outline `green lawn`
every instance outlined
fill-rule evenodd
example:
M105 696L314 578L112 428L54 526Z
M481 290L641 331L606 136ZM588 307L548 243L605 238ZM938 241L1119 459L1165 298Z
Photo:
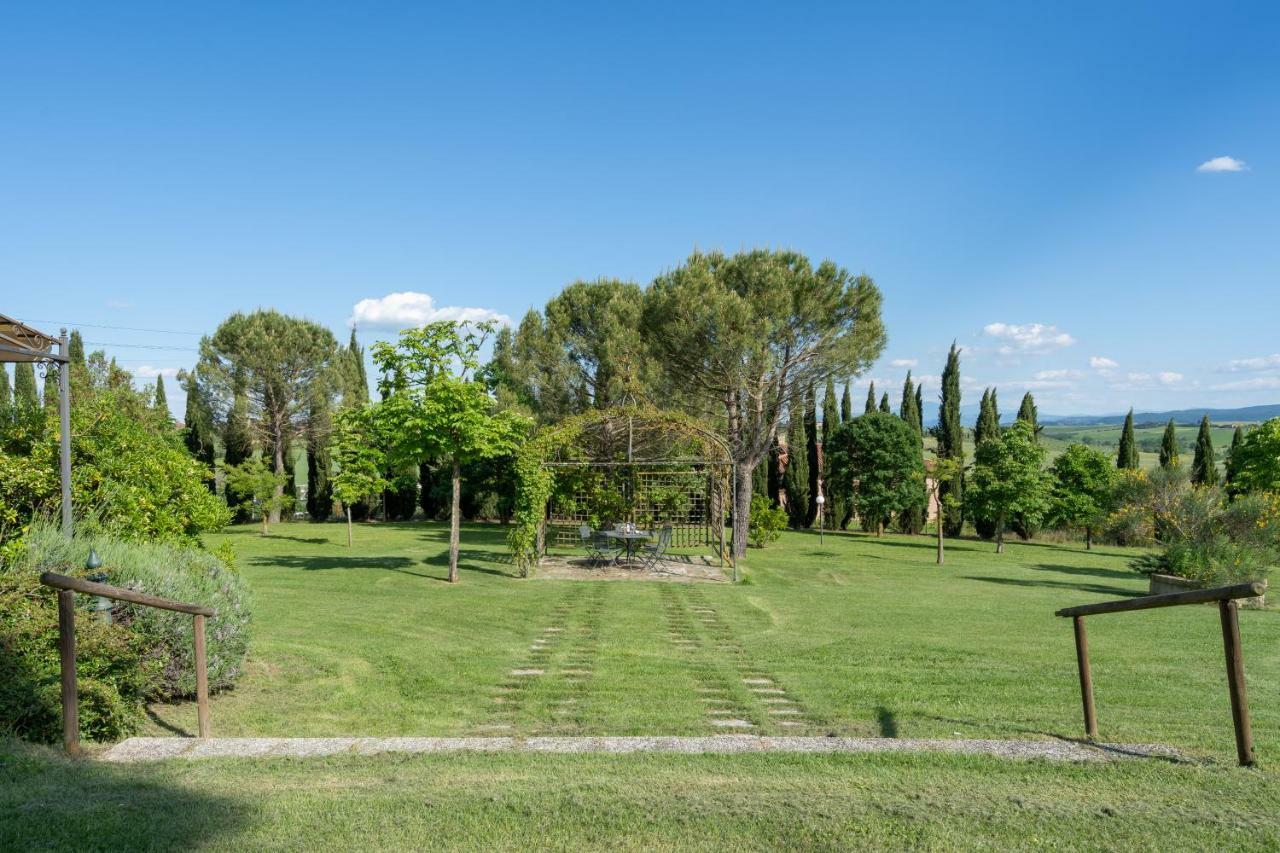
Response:
M743 585L519 580L506 558L502 528L470 525L464 532L462 582L444 584L446 528L433 524L363 526L350 552L341 525L283 525L265 539L249 526L210 539L233 542L257 603L251 667L241 686L212 700L214 735L712 734L705 692L763 733L938 737L1043 738L1078 736L1082 728L1070 625L1051 613L1065 605L1140 593L1145 582L1126 568L1122 549L1014 543L998 558L989 543L951 541L947 566L935 566L930 539L892 536L789 534L765 551L751 551ZM1188 751L1193 764L1146 761L1088 767L953 756L604 756L488 755L181 762L116 767L58 760L39 750L20 750L0 768L0 846L79 846L96 837L105 845L172 846L189 836L211 847L459 846L628 847L850 846L1277 847L1280 838L1280 611L1244 612L1241 621L1260 770L1236 769L1217 615L1209 606L1095 617L1089 621L1101 734L1107 741L1163 741ZM194 731L194 709L157 705L148 734ZM798 712L781 718L742 679L760 677L776 683ZM514 676L512 670L533 668L542 676Z

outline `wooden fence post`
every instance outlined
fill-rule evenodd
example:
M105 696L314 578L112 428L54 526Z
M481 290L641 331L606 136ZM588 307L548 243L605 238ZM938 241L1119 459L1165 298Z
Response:
M58 594L60 664L61 674L61 695L64 749L73 756L79 752L79 735L76 657L74 594L71 590L61 590Z
M1089 658L1087 636L1082 615L1073 617L1075 641L1084 715L1086 734L1089 739L1097 740L1097 725Z
M1227 676L1238 757L1240 766L1253 766L1254 760L1253 739L1248 711L1241 641L1239 630L1237 601L1227 600L1219 603L1226 662Z
M200 614L194 614L194 637L196 676L198 727L199 738L206 738L210 737L208 690L207 676L205 638L205 616Z

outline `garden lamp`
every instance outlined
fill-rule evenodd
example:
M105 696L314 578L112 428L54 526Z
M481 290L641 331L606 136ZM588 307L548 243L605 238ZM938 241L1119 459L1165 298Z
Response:
M103 564L95 549L91 547L85 566L90 573L86 579L98 583L105 583L109 576L100 570ZM104 596L96 595L90 608L101 622L109 625L112 621L112 603L110 599Z
M822 547L824 539L824 511L825 497L820 491L814 500L818 508L820 540L820 547Z

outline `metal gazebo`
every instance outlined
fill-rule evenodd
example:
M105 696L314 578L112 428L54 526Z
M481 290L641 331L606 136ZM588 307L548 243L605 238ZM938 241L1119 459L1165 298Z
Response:
M62 329L57 339L0 313L0 363L33 363L45 368L50 364L59 365L60 465L62 519L63 532L69 539L72 534L70 439L69 358L69 343L66 329Z

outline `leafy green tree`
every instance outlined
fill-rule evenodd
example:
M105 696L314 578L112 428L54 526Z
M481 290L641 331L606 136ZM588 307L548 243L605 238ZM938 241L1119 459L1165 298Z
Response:
M1114 495L1118 473L1104 453L1076 442L1069 446L1051 465L1052 483L1047 518L1052 525L1068 528L1084 528L1086 540L1086 550L1091 549L1093 531L1105 521Z
M1231 464L1233 473L1232 488L1236 494L1267 492L1280 493L1280 418L1274 418L1263 423L1246 433L1238 447L1233 450Z
M950 478L940 482L940 500L945 502L950 498L957 508L954 512L946 512L945 535L953 537L960 535L963 528L964 514L964 428L961 420L960 359L959 351L953 341L942 376L941 401L938 424L935 431L938 460L954 460L956 464L943 469L951 474Z
M786 500L786 508L792 528L803 529L806 525L809 502L809 481L806 449L807 445L807 432L803 416L798 410L790 418L787 434L786 465L783 471L783 483Z
M874 411L841 426L833 439L833 489L850 499L861 517L872 521L877 537L883 534L884 520L918 505L924 500L924 467L915 430L898 416Z
M1206 413L1201 421L1196 442L1191 472L1191 479L1194 484L1212 486L1218 483L1218 475L1209 417Z
M154 396L153 404L157 411L161 413L166 418L171 417L166 394L162 375L157 375Z
M869 414L874 412L878 409L876 401L876 391L874 381L869 384L867 397L864 409L864 414Z
M285 473L275 471L258 456L254 456L237 465L230 465L225 468L225 477L229 488L236 494L242 496L242 509L249 511L256 509L261 515L262 535L268 535L270 519L276 518L292 505L293 498L284 491Z
M210 396L231 408L242 389L250 405L250 418L279 478L280 494L270 502L272 524L279 521L286 481L293 442L305 434L316 385L323 385L326 394L333 394L332 372L338 359L338 345L332 333L319 324L270 310L257 310L248 314L238 312L225 319L212 336L201 339L199 376L210 383Z
M775 506L761 495L753 495L752 499L749 532L751 543L758 548L764 548L769 543L775 541L780 537L782 529L787 525L787 515L785 511Z
M1168 422L1163 434L1159 456L1159 463L1162 468L1176 467L1179 463L1180 450L1177 435L1175 421L1171 418Z
M1126 417L1122 429L1117 456L1116 468L1126 470L1138 470L1140 466L1140 458L1134 435L1133 409L1131 408Z
M804 388L824 383L828 376L854 377L877 359L885 344L880 292L868 276L854 276L828 260L816 266L798 252L757 250L730 255L694 253L682 267L658 277L645 294L644 329L668 388L680 389L681 406L722 424L736 468L737 493L733 505L734 551L739 557L746 551L751 472L764 457L782 419Z
M975 449L988 441L999 440L1001 432L997 393L994 388L986 388L980 402L978 419L975 424L974 435ZM996 535L997 521L994 515L988 515L975 509L971 514L975 530L983 539L991 539Z
M14 365L14 403L18 408L33 411L40 407L40 400L36 384L34 366L28 362L19 362Z
M954 495L943 493L941 485L952 480L962 472L960 462L954 459L943 459L934 457L932 470L928 472L925 480L926 490L926 508L931 502L936 508L937 515L936 524L936 563L942 566L945 562L944 534L947 524L947 516L960 512L962 508Z
M850 388L849 383L846 383L841 398L839 423L849 422L852 418L852 408Z
M385 399L374 407L374 418L382 435L388 436L390 464L416 466L431 460L443 460L450 466L452 491L450 527L449 581L457 582L460 529L461 465L511 453L528 426L526 419L514 413L498 410L484 383L474 376L479 368L478 353L495 328L489 322L468 326L452 322L438 322L401 332L397 343L378 342L373 345L373 358L383 374L379 385Z
M976 514L996 518L997 553L1004 553L1004 529L1009 519L1020 514L1038 523L1048 507L1049 481L1043 469L1044 450L1037 444L1032 428L1028 423L1019 421L1003 432L998 439L988 440L976 446L974 471L968 485L966 497Z
M1234 430L1232 440L1225 467L1225 483L1228 493L1233 496L1236 494L1237 454L1244 440L1244 432L1242 427L1237 425Z
M387 485L382 475L386 462L382 447L383 442L377 434L371 407L345 408L336 416L332 448L333 460L339 471L332 479L332 494L343 504L348 530L348 546L353 547L353 506L375 500Z
M921 420L918 407L917 389L913 382L911 373L909 370L904 383L899 414L901 418L916 434L919 455L923 460L923 436ZM923 530L925 513L925 496L922 483L921 504L904 509L899 515L901 530L906 533L917 534Z

